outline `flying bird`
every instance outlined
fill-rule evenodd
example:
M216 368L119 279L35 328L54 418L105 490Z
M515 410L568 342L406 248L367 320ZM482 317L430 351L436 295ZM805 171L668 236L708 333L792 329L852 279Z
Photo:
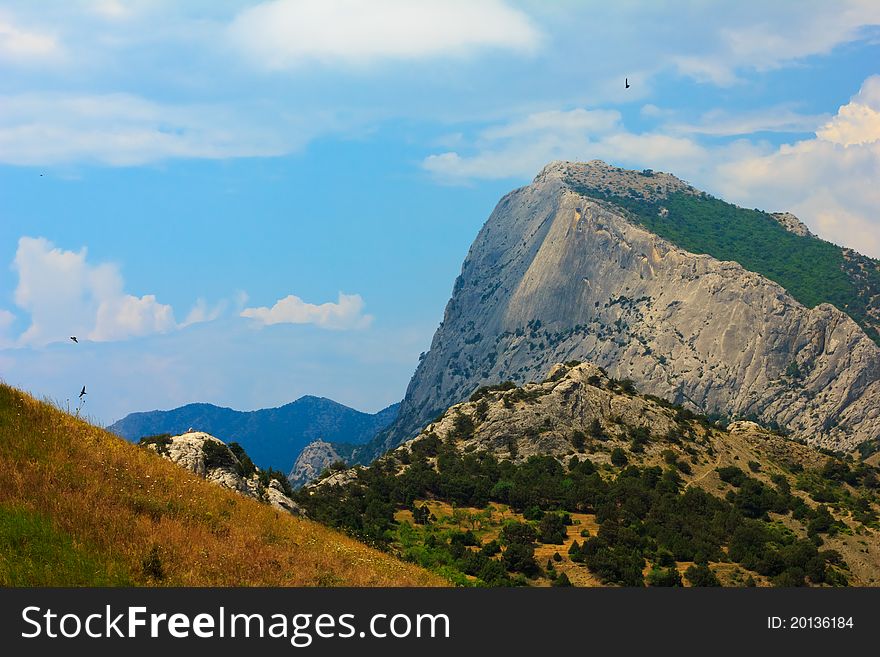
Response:
M74 342L74 343L78 343L78 340L76 336L70 336L70 340Z
M625 78L625 87L626 89L630 88L630 86L628 82L628 78Z
M79 397L80 399L87 394L86 390L86 386L83 386L81 392L79 393Z

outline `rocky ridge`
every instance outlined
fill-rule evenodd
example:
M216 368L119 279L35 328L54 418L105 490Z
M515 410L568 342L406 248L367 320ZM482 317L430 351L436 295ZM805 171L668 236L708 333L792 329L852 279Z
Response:
M251 464L252 472L247 472L250 468L222 441L207 433L199 431L191 431L180 435L155 437L147 440L142 444L167 459L205 479L218 485L246 496L269 504L275 508L296 515L303 515L302 510L285 492L281 483L275 478L261 477L262 472Z

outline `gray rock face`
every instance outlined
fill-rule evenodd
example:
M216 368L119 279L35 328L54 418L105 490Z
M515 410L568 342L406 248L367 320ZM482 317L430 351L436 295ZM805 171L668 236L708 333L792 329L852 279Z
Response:
M246 477L239 474L237 458L230 451L228 457L231 463L222 465L210 465L206 462L205 451L205 443L210 442L225 447L225 443L205 432L193 431L169 438L170 442L161 450L154 443L146 446L169 460L218 485L241 494L269 504L278 509L297 515L303 515L300 507L285 494L280 484L274 480L270 480L267 486L260 481L259 470Z
M446 408L467 398L478 386L508 380L519 383L539 380L553 363L575 359L595 362L617 379L632 379L641 390L706 413L721 412L781 425L815 445L847 449L880 434L880 349L849 316L826 303L808 310L775 283L734 263L690 253L628 221L615 207L575 193L565 182L574 178L614 181L614 175L633 174L627 185L650 184L646 190L686 184L664 173L648 178L596 164L552 163L529 185L503 197L471 247L429 351L412 378L398 420L375 451L384 451L411 437Z
M806 237L813 235L806 225L802 222L793 214L786 212L781 212L777 213L771 213L771 216L779 222L787 230L797 235Z
M343 454L340 445L321 440L317 440L308 444L299 455L288 477L292 486L300 487L316 479L326 468L339 461L345 461L350 454Z

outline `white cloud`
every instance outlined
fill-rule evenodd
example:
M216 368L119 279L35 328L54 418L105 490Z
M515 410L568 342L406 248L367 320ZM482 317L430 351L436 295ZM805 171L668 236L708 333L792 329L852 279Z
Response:
M271 307L253 307L244 309L239 316L256 320L264 325L281 324L312 324L322 328L333 329L356 329L367 328L372 322L372 316L363 314L364 302L360 295L351 295L340 292L337 303L328 302L318 305L305 302L299 297L291 295L279 300Z
M92 265L87 262L85 249L75 252L60 249L44 238L21 237L13 265L20 278L13 297L16 305L30 314L31 324L18 338L18 344L37 346L68 339L72 335L96 341L110 341L172 330L176 327L171 306L158 303L154 295L138 297L125 293L122 278L116 266L111 264Z
M671 59L678 72L698 80L725 86L738 82L737 71L743 69L762 71L777 69L811 56L828 54L839 45L864 38L866 27L880 25L880 4L872 0L841 0L832 4L820 0L797 0L761 3L760 20L755 20L756 12L745 11L738 5L719 6L707 3L706 8L712 15L701 15L700 31L711 40L702 46L702 52L672 54Z
M27 30L19 27L0 16L0 60L12 60L18 63L30 63L54 57L60 54L61 48L56 38L48 33Z
M205 299L199 298L184 320L180 325L181 328L194 324L213 321L219 318L224 312L228 305L227 301L223 300L218 303L213 307L209 307Z
M478 48L497 48L529 52L537 46L540 35L523 12L509 7L499 0L309 0L274 0L243 10L228 28L232 42L254 62L267 69L286 69L310 61L360 66L380 60L420 58L464 54Z
M859 93L810 139L784 145L769 153L734 159L721 162L714 177L716 186L729 198L745 205L790 210L796 214L820 236L875 257L880 257L880 216L876 213L880 203L880 122L880 76L873 76L865 81Z
M605 159L623 165L637 166L648 161L652 168L680 171L684 168L691 170L706 159L707 151L691 139L656 133L635 134L625 130L619 112L612 110L590 110L579 108L567 111L548 111L532 114L520 119L484 130L475 142L472 153L463 155L456 151L430 155L424 159L422 166L440 179L453 182L474 179L497 179L511 177L532 177L547 163L554 160L576 160Z
M262 120L258 112L232 106L161 104L128 94L81 95L29 93L0 97L0 163L20 165L55 164L81 161L94 162L114 166L131 166L173 158L219 158L280 155L298 149L318 130L327 126L327 119L272 115L271 120Z
M710 110L702 115L698 121L691 123L671 123L664 126L664 130L678 134L700 134L714 136L723 136L752 135L759 132L790 133L799 133L813 132L828 120L828 116L805 115L797 112L790 106L781 105L750 111L742 111L734 113L721 109ZM652 116L660 116L659 109Z

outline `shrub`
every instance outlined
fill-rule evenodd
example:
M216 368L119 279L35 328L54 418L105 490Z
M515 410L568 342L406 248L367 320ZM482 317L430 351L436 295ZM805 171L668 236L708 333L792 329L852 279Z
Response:
M565 573L561 573L552 581L551 586L556 587L571 587L573 586L568 577Z
M561 544L565 543L566 533L564 518L556 513L546 513L540 521L538 527L538 539L541 543L550 544Z
M721 480L734 486L735 487L739 487L749 478L748 475L739 468L735 466L725 466L716 469Z
M167 434L162 434L142 437L138 443L139 446L146 447L150 445L154 445L157 453L161 455L169 455L169 446L172 442L171 435L166 433Z
M239 464L238 472L240 476L248 477L256 471L256 468L253 462L239 443L235 442L230 442L227 446L236 458Z
M205 466L207 469L216 468L228 468L237 470L238 466L237 461L228 446L218 441L207 439L202 443L202 450L204 457Z
M693 587L717 587L721 586L720 582L714 572L706 564L701 565L691 565L685 572L685 577Z
M682 586L682 582L681 575L675 567L661 568L655 566L648 574L647 579L647 585L657 587L678 587Z
M618 467L622 467L628 464L628 459L623 449L619 447L617 447L612 450L610 458L612 464Z
M538 573L539 568L534 556L534 545L516 542L508 545L502 556L502 562L507 570L514 572L520 572L528 576L532 576Z

